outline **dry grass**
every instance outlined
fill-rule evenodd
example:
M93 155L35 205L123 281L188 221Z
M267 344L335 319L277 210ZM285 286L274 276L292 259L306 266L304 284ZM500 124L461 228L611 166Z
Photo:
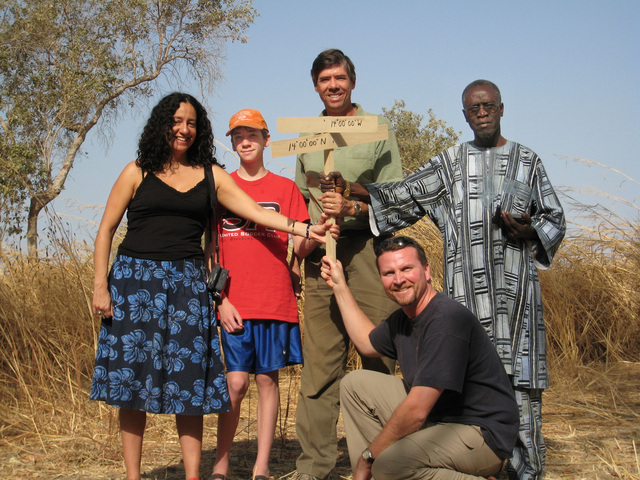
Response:
M640 479L640 459L638 449L640 445L640 396L638 392L640 385L640 363L618 362L613 364L594 363L587 366L566 364L552 369L552 386L544 395L544 432L548 449L548 479L607 479L611 478Z
M583 211L592 221L588 228L573 225L552 267L541 275L548 333L552 386L544 395L545 434L548 444L548 479L577 479L640 478L640 278L640 228L637 221L629 222L606 212L589 209ZM89 248L64 242L54 243L43 260L33 261L0 245L0 477L27 479L117 479L123 475L117 420L114 410L87 399L98 324L89 311L92 282L92 260ZM145 479L183 479L183 470L172 416L150 416L144 447L143 466ZM299 450L295 432L295 413L299 383L299 366L281 373L281 411L272 458L272 476L285 480L292 475ZM249 478L255 452L257 395L253 386L245 402L232 459L234 478ZM425 245L431 263L436 287L441 290L441 239L436 229L426 221L407 231ZM211 469L215 453L216 416L206 418L203 475ZM343 480L351 477L343 438L336 473Z

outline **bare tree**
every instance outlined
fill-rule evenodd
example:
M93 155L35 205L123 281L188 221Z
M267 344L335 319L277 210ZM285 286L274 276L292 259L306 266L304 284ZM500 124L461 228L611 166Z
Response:
M197 80L205 91L218 80L226 42L246 40L243 34L257 14L249 0L0 0L0 182L0 213L6 231L13 233L22 230L18 222L24 219L26 207L28 254L36 257L38 244L38 216L42 209L59 195L87 134L100 120L103 127L124 107L132 108L140 100L152 96L154 81L162 74L181 74Z

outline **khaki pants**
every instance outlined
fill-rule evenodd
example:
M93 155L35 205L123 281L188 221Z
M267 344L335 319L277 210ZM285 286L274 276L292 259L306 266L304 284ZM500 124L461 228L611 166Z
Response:
M480 479L498 473L503 462L485 442L479 427L475 426L449 423L428 424L425 428L404 437L383 451L375 460L372 467L372 475L375 480L431 479L446 480ZM401 378L368 371L360 370L349 373L341 382L341 404L351 464L354 469L362 452L380 432L398 406L407 395Z
M297 471L323 479L327 477L335 466L337 455L337 433L336 429L339 413L339 385L346 372L346 365L350 342L332 292L320 276L320 261L324 253L324 248L318 248L305 261L305 299L303 347L304 365L301 374L301 388L297 408L296 429L302 451L296 463ZM379 324L398 308L384 293L377 270L374 249L375 239L369 234L340 238L337 243L337 257L342 263L348 283L358 304L374 324ZM394 371L395 362L378 358L362 358L363 368L385 372Z

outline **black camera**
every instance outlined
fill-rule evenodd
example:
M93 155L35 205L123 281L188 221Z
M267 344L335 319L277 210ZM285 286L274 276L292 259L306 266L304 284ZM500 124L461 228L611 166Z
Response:
M498 205L494 214L492 218L492 223L496 225L500 228L504 228L504 221L502 217L502 210L500 205ZM511 213L512 218L518 223L522 225L526 225L527 223L522 217L522 215L517 213Z
M212 269L207 280L207 288L210 292L214 301L219 301L226 285L229 273L229 270L223 268L217 263Z

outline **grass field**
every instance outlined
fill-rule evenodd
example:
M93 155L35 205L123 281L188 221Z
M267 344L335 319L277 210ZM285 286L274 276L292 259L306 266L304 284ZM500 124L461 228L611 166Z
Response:
M640 299L640 227L637 219L629 222L606 211L589 210L589 226L572 225L551 269L541 273L552 385L544 396L544 430L548 445L547 479L640 479ZM0 478L111 479L123 477L117 418L113 409L87 400L98 325L90 310L93 280L92 257L89 247L58 239L53 232L45 255L39 260L28 259L21 253L0 245ZM179 448L172 417L150 416L143 455L144 479L183 479ZM299 450L295 434L295 412L299 382L298 367L285 370L281 376L281 412L271 467L273 478L285 479L292 475ZM257 395L253 389L245 402L234 453L232 478L248 478L255 453ZM412 227L411 232L426 246L434 273L442 271L438 233L428 222ZM216 416L207 417L202 476L210 470L214 456ZM350 479L343 438L336 473L341 478ZM442 289L440 276L433 281L437 289Z

